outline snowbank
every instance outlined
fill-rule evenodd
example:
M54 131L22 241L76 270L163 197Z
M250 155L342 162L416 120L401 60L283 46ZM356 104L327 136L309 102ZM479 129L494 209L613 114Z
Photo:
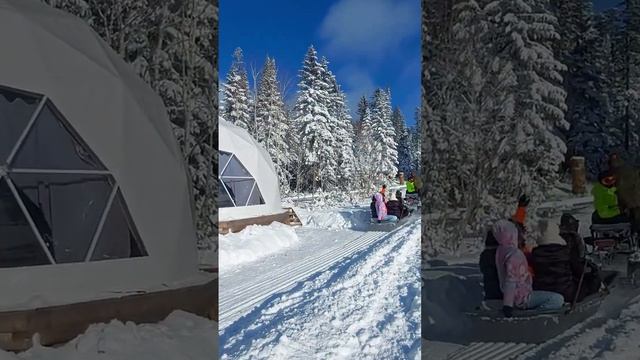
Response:
M124 323L115 320L107 324L95 324L89 327L86 332L63 346L55 348L37 345L24 353L16 354L0 351L0 360L105 360L175 360L184 359L203 360L216 358L218 353L217 338L217 324L207 319L188 313L176 310L163 321L157 324L146 324L136 325L130 322Z
M357 207L356 208L334 209L316 210L296 209L296 212L300 218L305 227L323 229L331 229L336 230L341 229L364 230L368 228L370 220L370 212L369 208Z
M225 235L220 235L219 240L219 259L220 267L222 271L231 267L254 261L258 259L280 251L295 244L299 243L299 239L293 227L276 222L268 226L252 225L247 227L239 233L232 233Z

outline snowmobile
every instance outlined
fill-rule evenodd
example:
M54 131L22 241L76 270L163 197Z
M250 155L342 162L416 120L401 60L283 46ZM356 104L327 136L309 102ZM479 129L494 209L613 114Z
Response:
M412 211L414 210L409 209L409 214L406 216L396 221L392 222L380 222L375 218L371 218L369 227L368 231L378 231L389 232L405 224L410 221L410 219L420 218L420 212Z
M618 224L592 224L590 228L591 232L591 236L584 239L587 249L587 255L604 270L614 270L621 274L621 281L625 284L636 286L640 285L640 250L638 246L638 242L637 235L632 232L630 223L620 223Z
M405 203L407 207L415 212L419 212L421 208L421 202L418 193L407 193L405 199Z

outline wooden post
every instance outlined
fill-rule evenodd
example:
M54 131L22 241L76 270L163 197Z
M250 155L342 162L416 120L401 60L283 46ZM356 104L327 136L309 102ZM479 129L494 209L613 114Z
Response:
M575 156L570 159L570 165L572 180L572 192L575 194L582 194L586 193L586 174L585 159L586 158L582 157Z

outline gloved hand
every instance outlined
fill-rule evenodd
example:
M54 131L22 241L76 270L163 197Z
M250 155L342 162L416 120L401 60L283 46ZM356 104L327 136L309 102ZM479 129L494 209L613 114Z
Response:
M521 207L525 207L529 205L530 200L526 194L522 194L519 198L518 202L518 206Z
M513 316L513 307L509 306L503 306L503 313L505 317L510 318Z

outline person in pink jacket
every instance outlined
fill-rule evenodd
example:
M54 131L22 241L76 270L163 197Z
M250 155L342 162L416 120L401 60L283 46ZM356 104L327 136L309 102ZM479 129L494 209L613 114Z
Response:
M558 309L562 307L564 303L564 299L562 295L554 292L544 291L532 291L532 278L528 268L527 260L524 254L518 247L518 231L516 227L512 222L505 220L500 220L493 226L493 233L499 245L496 252L496 264L500 286L503 296L503 312L506 317L512 317L514 308L521 309L538 309L543 310Z
M386 206L383 195L379 192L375 194L376 209L378 222L393 222L398 221L397 217L393 215L388 215Z

